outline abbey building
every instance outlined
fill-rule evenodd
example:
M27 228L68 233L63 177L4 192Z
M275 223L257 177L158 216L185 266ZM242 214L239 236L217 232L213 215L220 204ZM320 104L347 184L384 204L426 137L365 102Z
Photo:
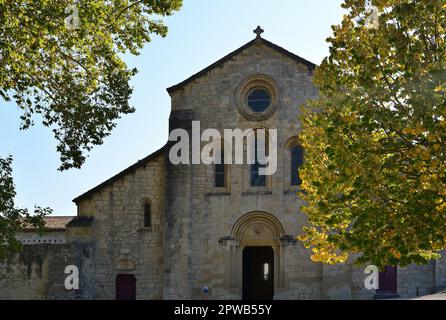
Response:
M446 265L444 259L424 266L412 266L403 269L390 267L380 276L380 291L368 290L364 287L365 269L348 264L330 266L310 261L310 252L295 240L307 220L299 211L301 205L299 167L304 162L304 152L299 144L299 106L318 96L318 91L312 83L314 64L263 38L260 29L256 29L256 38L184 81L167 89L171 99L170 131L180 128L190 133L193 121L199 121L202 128L229 129L277 129L277 169L273 175L259 175L262 164L172 164L169 158L170 143L73 200L79 209L77 217L56 217L48 219L48 233L40 238L31 231L19 235L25 246L22 252L0 263L0 298L65 299L371 299L379 295L410 297L429 293L446 285ZM79 268L79 289L71 290L64 288L65 267L73 264Z

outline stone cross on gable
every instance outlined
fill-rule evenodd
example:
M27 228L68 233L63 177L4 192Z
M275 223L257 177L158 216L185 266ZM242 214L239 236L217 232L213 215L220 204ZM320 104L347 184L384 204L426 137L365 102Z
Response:
M256 26L258 27L254 30L252 31L257 35L256 38L261 38L261 34L265 31L259 26Z

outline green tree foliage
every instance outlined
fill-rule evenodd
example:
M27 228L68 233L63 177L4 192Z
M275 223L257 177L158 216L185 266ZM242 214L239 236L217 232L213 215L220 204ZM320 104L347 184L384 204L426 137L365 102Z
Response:
M438 253L446 247L446 45L446 1L434 0L377 0L371 2L379 10L379 19L373 22L364 0L346 0L342 6L348 11L340 25L332 27L334 32L330 39L330 55L323 62L315 74L315 82L320 89L321 98L304 107L302 142L306 150L306 163L302 171L305 205L303 209L308 216L309 223L300 239L313 250L313 260L328 263L344 262L353 253L358 253L357 263L371 262L380 267L387 265L405 266L410 263L425 263L438 257Z
M9 157L5 159L0 159L0 258L4 257L11 251L17 250L21 247L21 243L15 239L16 233L22 231L27 228L31 228L40 232L44 232L44 224L43 217L46 215L51 213L51 209L35 206L33 214L30 214L27 209L16 208L14 201L16 195L15 188L13 181L11 164L13 159Z
M128 104L132 90L128 82L137 70L128 68L122 58L127 53L137 55L140 49L151 40L151 35L167 36L167 28L162 21L162 17L171 15L181 8L182 0L81 0L0 0L0 100L14 101L21 110L21 129L28 129L37 119L52 130L55 138L58 142L57 150L60 154L61 163L59 170L81 167L85 160L85 153L101 143L116 125L116 119L135 110ZM51 212L48 208L36 207L32 216L27 210L14 208L15 191L11 171L12 158L0 159L0 256L12 249L17 249L20 245L15 239L15 234L27 226L43 230L43 216Z
M165 37L168 30L159 17L168 16L181 8L182 0L116 0L112 1L98 0L84 0L75 2L71 0L0 0L0 96L7 101L14 100L23 112L22 117L22 129L28 129L32 124L37 113L44 125L51 128L58 143L57 150L60 154L61 162L60 170L74 167L79 168L85 160L85 154L95 145L99 145L115 126L120 116L135 111L129 104L129 99L132 92L129 81L136 71L128 68L122 59L124 53L136 54L150 39L151 33ZM76 12L72 7L73 3L78 7Z

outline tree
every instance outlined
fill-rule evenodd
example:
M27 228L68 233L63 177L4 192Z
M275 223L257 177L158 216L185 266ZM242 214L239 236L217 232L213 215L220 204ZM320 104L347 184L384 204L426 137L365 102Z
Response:
M5 257L9 252L17 250L21 247L21 243L15 237L17 232L22 231L27 228L32 228L40 232L44 232L44 216L51 213L51 209L47 208L43 208L36 206L32 215L25 209L16 208L14 201L16 194L13 181L11 164L12 162L12 156L5 159L0 159L0 243L0 258Z
M181 7L182 0L137 0L133 2L126 0L107 1L103 0L63 1L39 0L0 0L0 96L7 101L13 99L22 111L22 130L30 127L36 114L40 115L45 126L51 127L55 137L59 143L57 147L61 160L60 170L71 168L79 168L85 160L85 151L89 151L93 146L102 144L104 137L108 136L122 114L127 114L135 111L129 104L129 99L132 92L129 81L136 71L128 68L122 59L122 55L127 52L135 55L150 39L151 34L166 36L168 27L154 17L170 15Z
M61 163L59 170L82 167L87 153L96 145L100 145L116 125L116 121L124 114L133 113L135 109L128 104L132 89L128 82L137 70L128 68L122 58L125 53L137 55L140 49L151 40L151 34L166 36L167 28L160 19L180 9L183 0L117 0L113 1L97 0L13 0L0 0L0 99L14 101L21 110L21 129L27 129L34 124L36 118L41 119L43 125L51 128L58 143L57 150L60 154ZM6 250L17 248L19 244L14 237L15 233L28 225L42 230L43 216L51 210L36 207L32 217L27 210L14 208L15 193L11 172L11 158L0 159L0 254Z
M302 209L308 217L308 225L299 239L314 252L311 259L331 264L343 262L354 252L357 263L373 263L380 267L387 265L406 265L412 263L424 263L439 257L439 252L446 247L446 42L446 1L420 0L377 0L372 2L379 14L371 24L370 11L363 0L345 0L343 7L348 10L341 24L333 27L333 35L329 38L330 54L316 71L314 80L320 91L320 98L303 107L301 140L306 152L306 163L301 173L306 204Z

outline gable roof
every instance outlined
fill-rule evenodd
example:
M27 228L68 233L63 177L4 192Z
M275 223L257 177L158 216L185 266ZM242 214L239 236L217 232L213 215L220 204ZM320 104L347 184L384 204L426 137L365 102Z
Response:
M154 159L163 154L164 150L168 147L169 143L163 146L163 147L144 158L140 160L124 170L93 188L72 200L76 204L83 199L87 198L104 187L126 175L127 174L132 172L138 168L146 164L150 161Z
M298 63L305 65L311 71L315 69L317 65L277 45L261 37L257 37L236 50L230 53L221 59L195 74L183 81L177 84L166 89L168 92L170 94L192 82L203 75L215 68L230 60L237 55L249 47L255 44L261 43L274 50L290 58Z
M75 216L72 220L67 223L66 226L68 228L78 228L83 227L90 226L93 224L94 218L93 216Z
M44 227L45 231L50 232L59 231L63 231L66 229L66 225L75 217L71 216L44 216L43 219L45 224ZM26 226L23 231L26 232L35 232L36 230L37 229L31 226Z

